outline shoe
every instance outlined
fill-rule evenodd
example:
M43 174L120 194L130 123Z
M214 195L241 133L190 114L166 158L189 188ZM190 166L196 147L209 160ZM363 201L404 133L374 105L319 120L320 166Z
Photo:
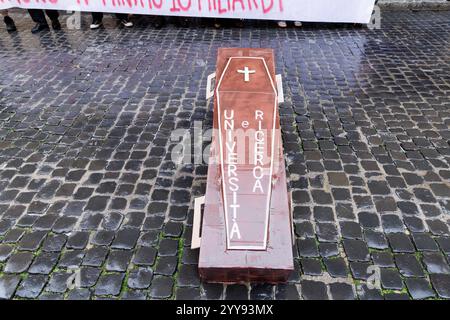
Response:
M295 21L294 24L295 27L302 27L302 22L298 21Z
M276 24L278 24L278 27L282 28L286 28L287 26L287 25L286 21L280 21Z
M102 21L98 20L96 20L92 22L90 26L90 29L93 30L100 28L102 25Z
M4 18L4 22L6 25L6 30L9 32L13 32L17 30L17 29L13 20L13 19L8 16L5 16Z
M133 23L127 19L123 19L121 20L120 21L121 25L122 25L127 28L129 28L133 27Z
M52 21L52 26L53 30L61 30L61 25L58 19Z
M38 33L45 30L49 30L49 25L47 24L43 24L37 23L32 29L31 31L33 34Z

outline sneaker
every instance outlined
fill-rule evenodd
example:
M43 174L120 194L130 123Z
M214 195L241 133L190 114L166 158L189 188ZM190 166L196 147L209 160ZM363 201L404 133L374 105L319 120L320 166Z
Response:
M61 30L61 25L58 19L52 21L52 26L53 30Z
M286 21L280 21L276 24L278 24L278 27L282 28L286 28L287 26L287 25Z
M133 27L133 23L127 19L124 19L120 20L120 22L124 27L129 28Z
M295 27L302 27L302 22L298 21L295 21L294 24Z
M49 30L49 25L47 24L43 24L37 23L32 29L31 31L33 34L38 33L45 30Z
M96 20L97 21L93 21L90 26L90 29L93 30L100 28L102 25L102 21Z
M8 16L5 16L4 18L4 22L6 25L6 30L9 32L13 32L17 30L17 29L13 20L13 19Z

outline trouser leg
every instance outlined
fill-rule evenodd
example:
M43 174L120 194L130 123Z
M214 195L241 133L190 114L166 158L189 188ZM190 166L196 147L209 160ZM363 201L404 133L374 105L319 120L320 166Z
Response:
M99 21L101 22L103 18L103 13L101 12L92 12L92 17L93 21Z
M115 14L115 15L118 20L127 20L128 16L128 14L118 13Z
M30 16L35 23L38 23L44 25L48 24L45 18L45 15L43 10L39 9L28 9Z
M58 10L45 10L46 15L50 18L51 21L57 21L59 17L59 13Z

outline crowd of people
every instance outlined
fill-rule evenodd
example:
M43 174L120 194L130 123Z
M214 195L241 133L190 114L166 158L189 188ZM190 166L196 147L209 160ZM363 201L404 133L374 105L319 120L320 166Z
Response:
M35 23L35 25L31 30L32 33L38 33L42 31L49 30L50 26L46 18L46 15L50 20L52 29L57 30L61 30L61 25L59 21L59 12L55 10L28 9L28 12L31 18ZM14 20L9 16L8 10L1 10L0 12L3 17L7 32L13 32L17 30ZM127 28L133 27L133 22L129 18L129 14L117 13L115 15L119 26L120 25ZM92 12L92 22L89 28L93 30L102 27L103 13L99 12ZM163 27L164 19L158 16L153 19L153 25L157 28ZM222 19L214 19L214 25L216 28L220 28L222 24ZM287 21L278 21L277 25L282 28L287 28ZM295 27L301 27L302 23L298 21L294 22Z

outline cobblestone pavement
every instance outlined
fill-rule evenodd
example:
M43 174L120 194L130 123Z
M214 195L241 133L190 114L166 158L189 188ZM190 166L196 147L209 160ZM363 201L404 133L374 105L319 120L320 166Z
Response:
M78 299L224 299L407 299L450 298L450 12L404 12L383 12L382 30L337 26L316 25L282 30L265 25L217 30L199 25L181 29L170 25L158 31L145 24L131 30L115 29L50 32L37 36L31 35L29 19L18 19L19 33L12 35L0 30L0 298ZM207 75L214 71L218 46L269 47L276 49L278 71L283 74L287 102L281 106L284 146L295 216L296 248L296 270L287 285L202 285L196 272L198 252L189 249L194 197L204 194L207 165L174 165L169 152L177 143L169 138L174 129L192 129L195 121L202 121L205 128L211 128L211 105L203 99ZM377 289L376 274L380 274L381 289Z

